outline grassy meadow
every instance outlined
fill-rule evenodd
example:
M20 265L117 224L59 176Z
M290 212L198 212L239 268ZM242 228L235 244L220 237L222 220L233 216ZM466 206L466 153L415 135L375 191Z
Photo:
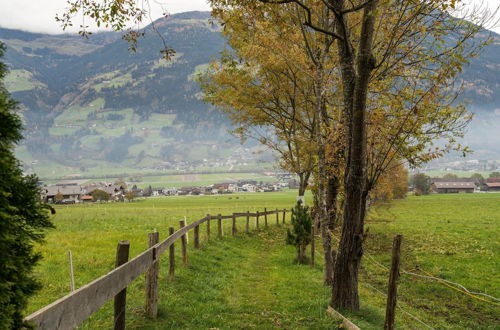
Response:
M270 229L257 231L244 235L244 218L237 220L240 232L236 238L230 237L230 221L225 221L225 238L206 241L204 224L200 230L202 250L192 250L192 232L189 243L189 266L180 266L180 247L176 245L177 263L175 280L168 280L168 256L161 260L158 320L152 320L144 317L144 276L139 277L129 287L127 301L127 327L131 329L155 329L184 328L188 329L237 328L335 329L339 324L324 313L328 303L329 289L322 286L321 251L317 251L318 264L314 267L297 265L294 261L295 249L284 244L285 226L275 226L275 217L269 216ZM470 290L500 297L499 266L500 194L420 196L378 205L371 210L366 225L369 229L362 266L360 291L362 306L360 313L345 313L363 329L378 329L383 328L386 290L392 238L397 233L403 234L402 269L418 275L431 275L464 285ZM131 243L131 258L147 248L147 232L160 231L160 239L165 238L170 225L178 226L178 221L186 216L189 223L209 214L292 207L296 192L209 196L195 196L152 198L131 203L118 203L58 206L54 221L56 228L48 233L46 243L39 248L44 258L35 271L44 288L30 301L28 313L35 311L69 292L67 251L72 250L76 286L80 287L113 268L116 243L128 239ZM435 281L402 273L398 298L402 308L435 329L496 329L500 327L499 314L500 306L473 298ZM82 329L112 328L112 301L81 325ZM397 326L402 329L419 329L427 327L398 309ZM212 236L217 228L212 224ZM316 246L321 247L319 237Z

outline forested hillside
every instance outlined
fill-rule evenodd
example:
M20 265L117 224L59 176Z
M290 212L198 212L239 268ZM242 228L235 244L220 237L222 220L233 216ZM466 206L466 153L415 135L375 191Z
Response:
M7 62L11 71L6 83L14 98L21 102L26 126L24 145L19 149L19 154L27 166L39 171L49 167L64 166L65 170L76 172L101 168L98 172L106 172L110 167L121 166L125 172L131 169L174 169L201 166L203 162L230 161L239 143L228 135L228 121L217 111L200 101L199 87L193 78L224 48L224 41L219 32L219 28L209 23L209 13L190 12L155 22L156 27L176 53L171 62L161 59L162 42L159 36L148 28L144 38L140 39L137 53L130 52L120 33L98 33L87 39L74 35L47 35L0 29L0 38L8 45Z

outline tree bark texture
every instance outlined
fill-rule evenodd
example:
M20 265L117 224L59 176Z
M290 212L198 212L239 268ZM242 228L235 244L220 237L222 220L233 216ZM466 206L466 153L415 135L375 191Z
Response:
M304 196L307 188L311 172L308 172L304 173L299 173L299 188L298 195L300 196Z
M316 105L315 112L315 133L315 138L317 143L318 163L318 175L317 182L318 186L317 197L317 212L320 223L321 235L324 254L324 285L331 285L333 280L333 275L334 261L332 257L332 243L331 220L327 213L326 186L325 181L327 177L326 168L326 150L325 139L323 135L321 126L326 122L324 107L325 107L325 101L323 95L323 70L321 63L317 63L315 82Z
M362 254L365 208L367 195L366 178L366 106L368 85L373 67L372 50L372 44L375 20L375 10L378 4L378 0L373 0L364 7L358 52L355 60L349 42L339 41L339 52L341 60L342 78L344 82L344 104L347 117L349 130L347 139L348 143L348 154L345 184L345 199L341 239L335 265L331 304L334 308L359 310L358 275ZM337 28L344 29L348 25L342 16L337 21ZM336 1L338 5L343 9L343 1Z

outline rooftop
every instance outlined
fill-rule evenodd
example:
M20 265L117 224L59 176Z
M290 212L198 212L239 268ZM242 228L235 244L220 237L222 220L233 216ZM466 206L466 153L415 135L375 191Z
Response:
M435 187L438 189L444 189L448 188L453 189L464 189L462 188L468 189L472 189L476 188L476 186L474 182L434 182Z

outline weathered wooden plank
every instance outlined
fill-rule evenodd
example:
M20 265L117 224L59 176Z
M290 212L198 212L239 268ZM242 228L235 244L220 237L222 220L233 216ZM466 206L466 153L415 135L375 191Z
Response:
M112 298L125 288L132 281L149 268L153 263L153 252L154 248L150 248L132 259L128 262L95 280L47 306L28 316L26 320L33 323L37 328L42 330L67 329L72 329L80 324Z
M219 218L224 219L232 219L233 216L232 215L228 215L226 216L222 216Z
M327 310L327 313L331 315L333 318L341 320L342 322L343 327L350 330L360 330L360 328L358 327L349 320L335 310L330 306L329 306Z

